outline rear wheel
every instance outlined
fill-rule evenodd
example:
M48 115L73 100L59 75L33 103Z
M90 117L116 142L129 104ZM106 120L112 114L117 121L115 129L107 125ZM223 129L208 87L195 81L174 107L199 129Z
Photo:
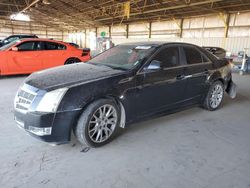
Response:
M112 140L120 128L119 129L120 117L120 111L116 104L113 100L107 99L103 99L96 101L89 105L79 118L77 125L75 129L75 134L78 140L81 144L86 145L92 147L98 147L103 145L106 144Z
M219 108L222 102L224 95L224 86L222 82L220 81L215 81L210 87L206 97L203 105L206 109L211 111L215 110Z
M69 58L65 63L65 65L73 64L76 63L81 62L81 60L77 58Z

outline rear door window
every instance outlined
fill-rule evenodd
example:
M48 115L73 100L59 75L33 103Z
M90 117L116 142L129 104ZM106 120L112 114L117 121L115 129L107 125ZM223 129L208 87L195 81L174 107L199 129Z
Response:
M65 50L66 48L66 46L58 43L52 42L45 42L45 50Z
M186 57L186 61L188 65L192 64L196 64L203 63L203 58L201 53L196 49L192 47L184 47L184 52Z

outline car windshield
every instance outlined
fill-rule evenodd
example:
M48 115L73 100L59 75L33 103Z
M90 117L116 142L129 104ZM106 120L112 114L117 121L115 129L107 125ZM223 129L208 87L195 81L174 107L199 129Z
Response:
M143 59L151 53L156 48L151 46L145 45L119 45L117 46L112 48L98 55L92 59L88 63L99 65L103 65L118 69L127 70L131 69L140 64Z
M1 51L7 50L9 48L19 42L21 41L19 40L15 40L17 41L14 41L1 47L0 50Z

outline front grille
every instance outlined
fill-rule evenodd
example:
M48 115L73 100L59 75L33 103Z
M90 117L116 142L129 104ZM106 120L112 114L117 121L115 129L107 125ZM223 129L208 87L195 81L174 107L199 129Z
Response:
M14 105L15 105L15 109L19 110L20 111L25 113L26 112L27 112L34 99L36 95L36 94L31 91L28 90L23 88L20 88L16 95Z

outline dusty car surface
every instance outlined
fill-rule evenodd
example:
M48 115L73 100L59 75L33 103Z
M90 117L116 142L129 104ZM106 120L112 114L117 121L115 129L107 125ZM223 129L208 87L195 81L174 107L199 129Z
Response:
M218 109L221 105L225 90L229 93L231 97L235 97L236 92L227 60L220 60L202 48L194 45L182 43L171 43L152 42L148 43L134 43L119 45L108 50L84 64L76 64L54 68L48 70L35 73L28 77L18 91L16 95L14 104L15 106L14 116L16 121L20 127L32 135L46 142L60 143L69 142L72 130L80 143L93 147L101 146L111 141L121 128L125 128L129 124L151 117L162 115L172 112L190 105L198 104L211 111Z

